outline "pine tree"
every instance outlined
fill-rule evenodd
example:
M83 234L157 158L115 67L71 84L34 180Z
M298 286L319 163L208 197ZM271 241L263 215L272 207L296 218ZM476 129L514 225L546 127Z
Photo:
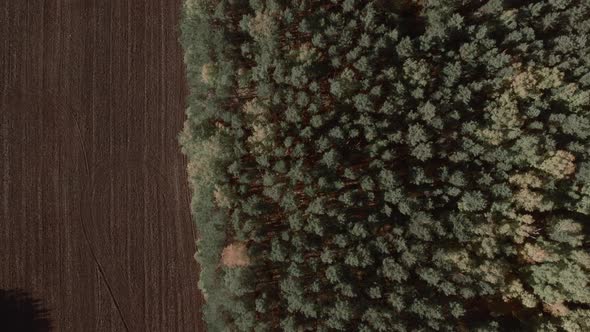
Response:
M354 331L582 331L590 329L590 261L587 219L590 214L590 43L590 3L581 0L493 1L366 1L186 0L182 33L190 92L185 128L179 139L189 159L188 173L193 195L191 206L200 236L196 258L201 265L200 289L207 295L204 317L212 330L270 331ZM250 264L238 267L219 266L223 247L237 240L247 245Z

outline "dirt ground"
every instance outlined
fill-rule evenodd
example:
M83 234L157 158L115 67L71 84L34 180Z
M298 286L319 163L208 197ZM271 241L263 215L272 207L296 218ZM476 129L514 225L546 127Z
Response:
M190 194L187 186L184 157L180 154L176 138L184 120L184 104L187 91L185 80L182 51L178 43L178 23L181 0L0 0L0 265L0 288L23 288L45 302L57 331L204 331L199 314L202 298L197 289L198 268L193 258L196 237L189 213Z

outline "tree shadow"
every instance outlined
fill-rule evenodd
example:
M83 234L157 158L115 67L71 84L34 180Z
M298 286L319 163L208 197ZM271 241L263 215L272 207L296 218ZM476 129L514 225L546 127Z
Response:
M0 330L4 331L23 332L46 332L52 330L52 323L49 314L49 310L45 308L41 300L33 298L29 293L19 289L0 289Z

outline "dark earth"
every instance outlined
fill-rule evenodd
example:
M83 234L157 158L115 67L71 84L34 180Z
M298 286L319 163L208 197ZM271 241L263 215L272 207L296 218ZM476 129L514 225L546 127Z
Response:
M193 258L196 237L189 210L190 196L186 178L186 161L178 148L177 135L183 126L186 91L182 50L178 41L181 0L1 0L0 5L0 262L0 289L23 289L44 303L56 331L204 331L199 313L202 298L197 288L198 266Z

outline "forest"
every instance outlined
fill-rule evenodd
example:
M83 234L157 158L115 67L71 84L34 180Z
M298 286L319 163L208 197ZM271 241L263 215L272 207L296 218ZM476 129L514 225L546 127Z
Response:
M178 140L189 160L188 175L193 197L191 207L199 236L196 257L201 269L198 286L205 296L204 318L210 331L590 331L590 41L590 2L585 0L392 0L185 0L181 29L189 89L187 120Z

